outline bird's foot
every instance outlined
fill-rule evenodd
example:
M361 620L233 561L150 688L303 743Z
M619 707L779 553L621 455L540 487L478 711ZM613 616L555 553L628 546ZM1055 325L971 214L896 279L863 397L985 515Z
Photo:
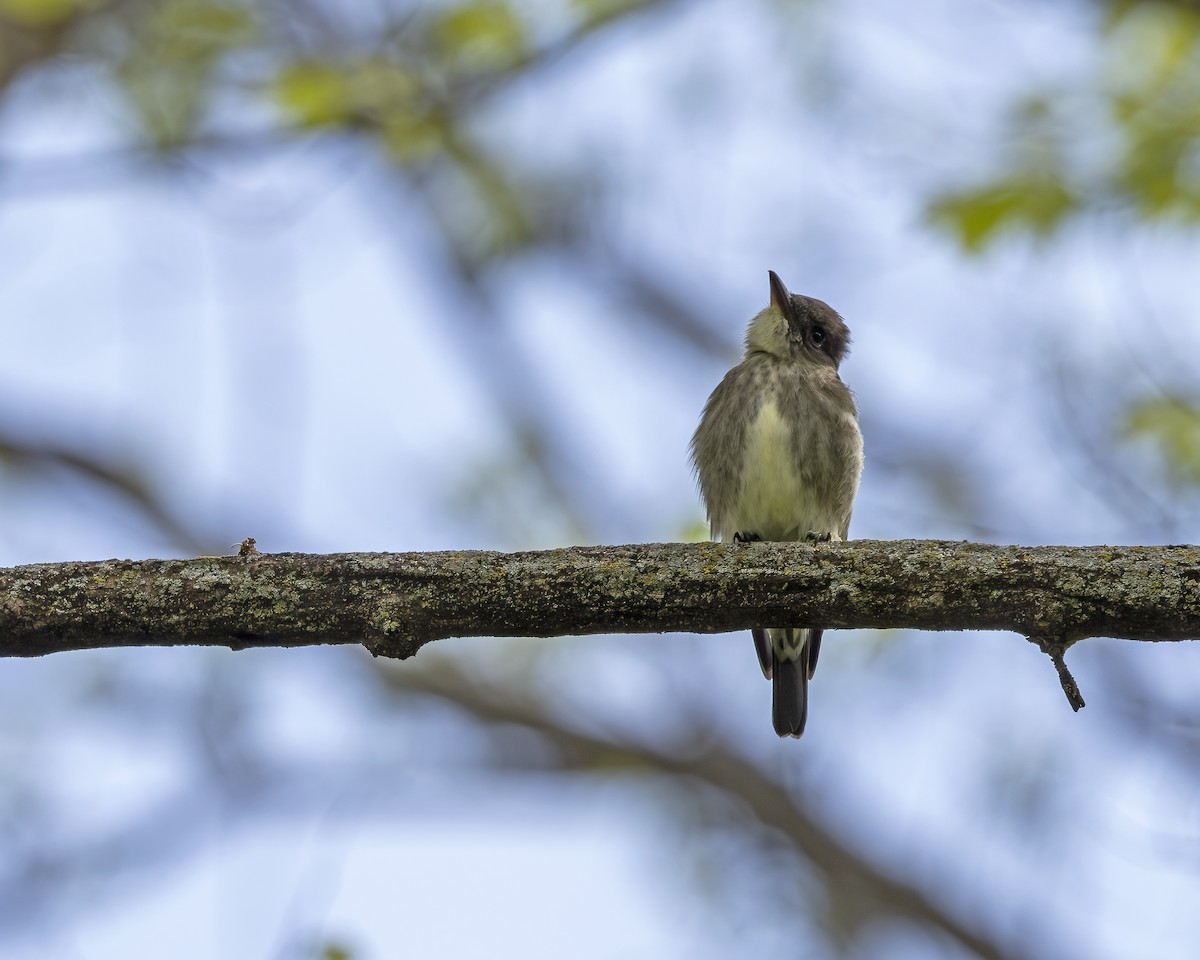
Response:
M805 540L811 542L830 542L832 537L831 533L827 532L823 534L818 534L815 532L811 531L806 535Z
M733 537L733 542L743 543L758 542L762 540L762 538L759 534L752 532L736 532Z

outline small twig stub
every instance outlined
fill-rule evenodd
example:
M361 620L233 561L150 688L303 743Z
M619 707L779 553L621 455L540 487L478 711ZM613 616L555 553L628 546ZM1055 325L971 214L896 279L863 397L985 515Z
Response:
M1085 701L1081 694L1078 684L1065 663L1065 653L1071 644L1062 638L1056 637L1031 637L1031 641L1037 644L1042 651L1050 658L1056 670L1063 691L1073 711L1077 712L1085 706Z

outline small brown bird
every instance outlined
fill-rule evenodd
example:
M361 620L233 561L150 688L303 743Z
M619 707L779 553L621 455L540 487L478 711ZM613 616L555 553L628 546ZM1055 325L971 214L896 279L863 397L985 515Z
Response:
M772 270L769 305L749 322L743 360L728 372L709 398L690 448L713 539L743 541L845 540L863 465L863 446L854 398L837 373L849 346L849 328L833 309L820 300L791 293ZM807 718L807 685L816 667L822 630L802 627L777 627L752 631L763 674L773 682L773 725L778 735L800 737Z

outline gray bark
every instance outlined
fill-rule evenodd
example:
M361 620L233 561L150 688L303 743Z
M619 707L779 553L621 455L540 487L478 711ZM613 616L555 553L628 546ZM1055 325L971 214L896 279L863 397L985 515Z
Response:
M785 622L836 628L911 628L927 630L1012 630L1044 644L1065 646L1088 635L1148 640L1180 640L1200 636L1200 547L1016 547L954 541L859 541L843 543L663 544L571 548L523 553L460 551L426 553L313 555L256 553L251 546L242 556L173 560L73 562L0 569L0 655L33 656L67 650L129 645L291 646L359 642L378 655L411 657L424 643L449 636L550 636L621 632L722 632Z

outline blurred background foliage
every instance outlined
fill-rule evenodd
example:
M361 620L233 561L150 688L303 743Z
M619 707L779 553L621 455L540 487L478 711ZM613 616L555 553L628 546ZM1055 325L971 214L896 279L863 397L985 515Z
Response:
M0 0L0 558L4 564L121 555L221 553L251 534L265 551L546 546L704 536L684 449L704 397L735 358L744 322L765 302L767 267L846 314L858 344L843 373L859 394L869 455L855 535L1037 542L1195 541L1200 454L1195 265L1200 251L1200 6L1185 2L915 4L705 0L257 0ZM881 631L838 636L815 679L812 730L801 744L774 742L748 640L686 637L444 642L408 664L373 663L350 651L108 651L5 666L0 682L0 952L14 956L230 956L555 955L1189 957L1196 937L1199 735L1190 651L1091 641L1072 653L1090 707L1071 718L1043 659L1011 637L932 637Z

